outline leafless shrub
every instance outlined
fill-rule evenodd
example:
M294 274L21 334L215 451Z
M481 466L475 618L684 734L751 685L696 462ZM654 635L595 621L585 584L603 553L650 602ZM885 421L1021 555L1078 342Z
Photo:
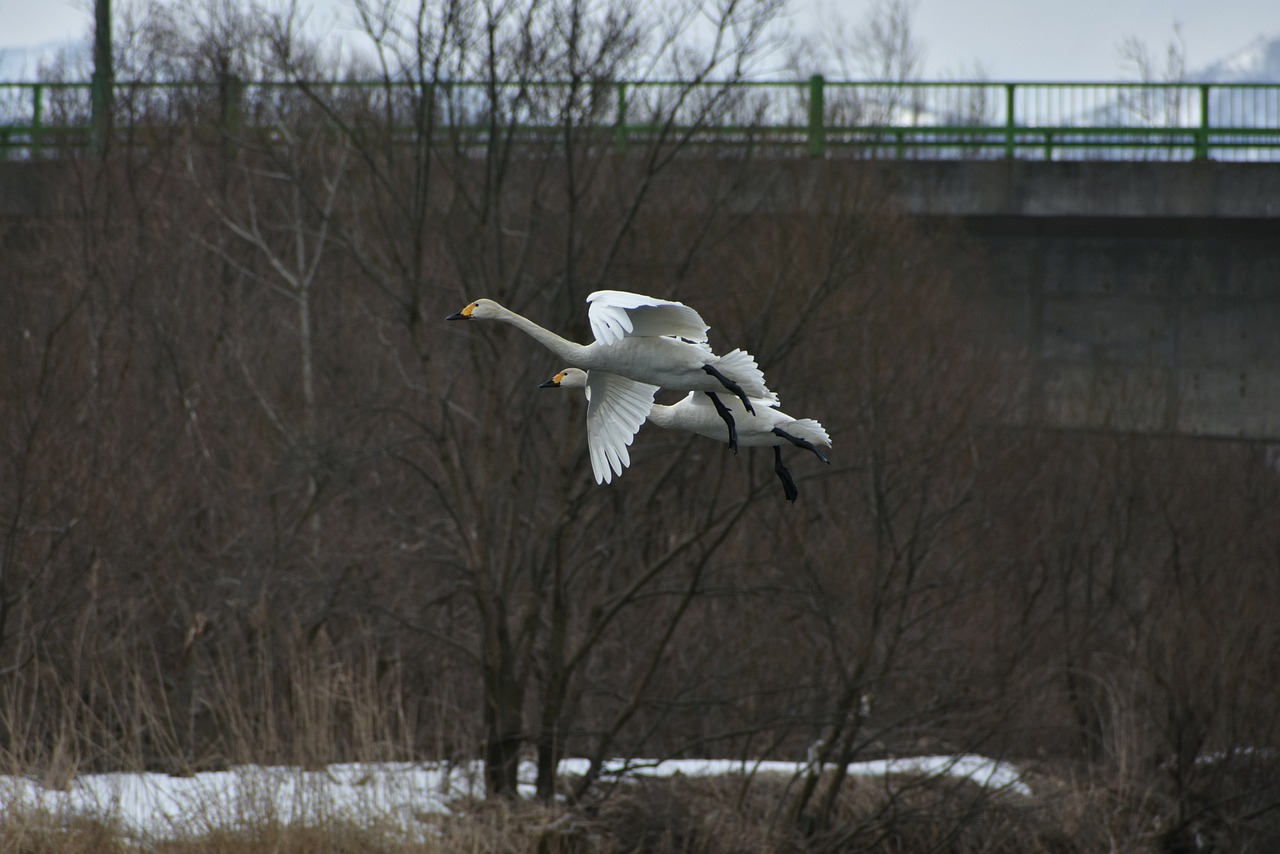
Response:
M937 846L1009 839L1037 851L1100 846L1086 816L1100 810L1113 837L1140 847L1192 838L1266 840L1277 799L1264 758L1275 748L1275 580L1277 480L1258 450L1241 445L1036 430L1014 415L1024 377L974 331L955 271L971 263L963 236L909 222L883 207L874 169L699 155L684 131L737 109L698 86L671 86L644 104L659 134L622 151L592 131L624 74L742 75L767 46L768 3L717 19L737 47L707 56L673 41L683 17L648 29L629 5L597 18L577 4L529 7L458 4L408 22L381 5L364 9L381 47L382 85L360 92L308 79L315 53L290 45L288 20L250 21L261 60L295 84L287 98L243 101L252 114L284 122L276 134L250 121L70 164L60 214L6 232L0 313L10 325L0 383L0 729L7 766L62 786L81 770L142 767L184 772L239 762L323 763L344 759L486 759L490 794L513 795L518 760L536 760L540 798L578 801L525 819L513 805L471 807L477 848L549 834L547 845L595 845L603 818L658 845ZM582 298L597 287L623 287L683 299L707 314L716 346L755 352L790 413L820 418L835 438L831 466L796 464L801 500L787 507L765 463L696 438L642 431L627 475L606 489L589 483L578 400L549 400L535 386L559 366L509 329L455 329L440 321L471 298L488 294L573 337L586 338ZM942 780L880 788L830 772L785 783L647 783L613 793L601 785L603 761L618 755L812 759L842 767L855 758L972 749L1043 765L1049 784L1028 807ZM191 62L239 63L220 24L191 37ZM557 780L559 758L592 759L584 778ZM521 136L525 118L537 115L553 133ZM580 40L552 44L552 34L577 22ZM480 83L445 91L465 71Z

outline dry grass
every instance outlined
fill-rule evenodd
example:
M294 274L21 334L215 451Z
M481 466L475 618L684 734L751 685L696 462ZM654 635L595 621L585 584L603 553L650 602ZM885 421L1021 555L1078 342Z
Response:
M0 816L0 851L30 854L108 854L134 850L109 823L82 817L61 817L42 812L30 812L17 809L7 804Z
M839 851L880 852L1009 852L1013 854L1054 854L1108 850L1098 828L1073 820L1078 804L1055 796L1030 798L990 792L960 779L898 777L890 780L848 779L830 820L820 825L809 815L792 824L785 819L794 787L784 778L759 778L746 787L740 778L696 779L678 778L645 780L623 786L601 805L595 816L600 826L596 835L608 843L601 849L613 852L697 852L701 854L729 854L733 852L816 852Z
M400 840L381 829L344 824L320 827L294 826L274 826L236 831L218 831L187 840L162 842L149 849L160 854L228 854L232 852L286 854L323 851L333 854L360 854L364 852L414 852L442 850Z

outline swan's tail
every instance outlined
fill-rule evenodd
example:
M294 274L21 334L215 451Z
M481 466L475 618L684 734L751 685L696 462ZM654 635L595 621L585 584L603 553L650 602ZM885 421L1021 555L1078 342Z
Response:
M832 445L830 438L824 427L817 420L805 418L792 421L783 428L787 433L816 445L831 447Z
M753 356L739 348L717 358L715 365L719 371L742 387L749 398L766 400L772 407L778 404L778 396L768 389L762 372Z

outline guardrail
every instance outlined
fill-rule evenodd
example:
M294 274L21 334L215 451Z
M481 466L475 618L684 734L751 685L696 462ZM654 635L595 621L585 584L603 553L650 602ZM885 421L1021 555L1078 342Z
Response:
M438 117L435 127L463 145L486 144L490 130L488 118L498 104L501 131L556 142L566 110L574 111L577 127L597 133L620 153L662 138L679 137L691 145L770 156L929 158L1280 161L1280 84L1151 83L921 82L887 83L826 80L818 75L806 80L698 84L618 81L575 86L565 83L440 83L426 89ZM423 90L412 85L365 82L290 83L223 80L209 83L141 82L115 84L108 99L95 97L91 83L0 83L0 159L62 157L93 144L104 123L94 119L95 104L110 104L112 137L134 143L161 128L212 126L267 130L304 117L325 121L302 87L380 121L398 115L397 132L412 133L409 115Z

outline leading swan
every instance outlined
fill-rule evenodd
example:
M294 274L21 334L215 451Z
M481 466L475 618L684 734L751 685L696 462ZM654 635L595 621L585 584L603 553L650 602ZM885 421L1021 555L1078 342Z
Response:
M648 413L644 403L647 386L678 390L707 392L715 412L724 423L730 447L737 451L737 434L733 414L718 395L728 391L735 395L747 413L754 413L754 401L777 402L753 356L739 349L718 357L706 342L708 326L695 310L679 302L621 291L603 290L588 295L588 317L595 340L589 344L574 343L490 299L475 300L447 320L495 320L516 326L574 367L587 371L616 375L607 381L601 376L595 405L618 415L611 427L619 436L630 430L621 446L621 455Z

